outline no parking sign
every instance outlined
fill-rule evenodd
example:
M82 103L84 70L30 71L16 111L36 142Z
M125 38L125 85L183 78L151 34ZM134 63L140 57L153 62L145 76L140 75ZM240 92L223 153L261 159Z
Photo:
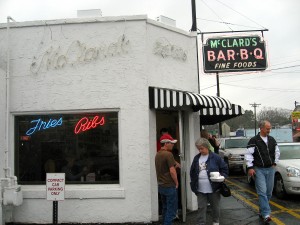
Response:
M47 173L46 178L46 184L47 200L54 201L62 201L64 200L65 184L65 173Z

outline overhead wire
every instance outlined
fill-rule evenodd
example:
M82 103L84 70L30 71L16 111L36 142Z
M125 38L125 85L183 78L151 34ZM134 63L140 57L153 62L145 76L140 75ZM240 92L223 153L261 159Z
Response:
M291 88L287 89L274 88L260 87L251 87L247 86L235 85L231 84L219 83L223 85L224 85L242 88L249 89L259 90L268 91L278 91L293 92L300 92L300 89L289 89Z
M252 28L256 28L258 27L249 26L238 24L236 24L228 22L223 21L211 20L202 18L198 18L196 19L210 22L214 22L218 23L231 25L245 27Z
M216 15L226 26L227 24L228 29L229 28L232 32L233 30L229 25L224 22L226 21L223 21L223 19L209 6L204 0L200 0Z
M224 21L210 6L203 0L201 0L205 6L209 9L214 13L216 17L217 17L222 21L207 20L209 19L197 18L198 19L205 20L207 21L220 23L225 24L231 31L235 31L228 25L241 26L251 28L258 28L256 27L243 25L239 24L235 24L228 22ZM229 6L223 2L222 2L219 0L214 0L217 2L240 15L253 23L254 23L260 27L260 28L265 29L267 29L264 26L258 23L245 15ZM200 31L200 30L198 27L197 29Z
M270 76L274 76L274 74L268 74L266 75L256 76L248 78L231 81L223 82L219 83L221 84L226 85L228 84L229 86L229 83L234 83L238 82L251 80L260 78L264 78ZM216 85L213 86L205 87L202 89L200 90L205 90L210 88L216 86ZM285 91L287 89L280 89L281 91ZM241 86L240 86L241 88L243 87ZM277 73L276 75L278 75ZM238 86L237 84L236 86ZM264 88L263 86L262 88Z
M285 65L292 63L298 62L300 60L295 60L286 62L282 62L282 57L280 57L281 61L281 63L273 64L271 68L265 71L269 73L267 74L262 76L262 75L244 79L241 79L224 83L219 83L222 85L247 89L261 90L265 91L276 92L280 92L279 94L274 94L274 93L269 97L274 99L276 95L280 95L281 97L281 92L289 93L296 93L300 92L298 88L296 89L290 89L292 88L287 89L277 88L255 87L251 87L247 86L247 87L239 85L229 84L227 83L237 82L254 79L260 78L264 78L270 76L278 75L280 74L275 74L273 73L278 73L283 74L290 73L294 73L294 71L279 71L282 70L292 69L300 66L300 65L292 65L275 68L274 67L274 66ZM228 22L224 21L205 1L201 1L222 21L210 20L201 18L197 18L197 19L206 21L210 22L214 22L224 24L232 31L234 30L228 25L237 26L249 27L254 28L252 27L239 24L235 24ZM216 0L216 1L235 12L252 22L261 27L265 29L267 29L265 27L253 20L246 16L229 6L219 0ZM226 78L236 76L253 74L255 72L251 71L247 71L247 72L236 74L229 74L221 76ZM203 90L209 89L216 86L217 85L215 85L210 85L212 86L205 87L200 90ZM261 71L257 71L255 75L259 73L261 73ZM277 101L280 100L276 96Z
M224 5L226 7L232 10L240 15L244 17L250 21L256 24L264 29L267 29L265 27L259 24L255 21L244 15L231 7L227 5L219 0L214 0L218 2L219 2L219 3Z
M240 72L232 74L233 73L222 74L222 77L225 78L237 76L255 74L253 73L259 74L263 72L261 71L256 71L258 72L250 71L246 71L244 72ZM290 66L277 68L264 70L266 71L264 72L272 72L278 70L287 69L297 67L299 67L300 65L294 65ZM284 73L293 73L293 71L284 71L286 72L281 72ZM259 77L268 76L272 76L268 74L269 75L262 75Z

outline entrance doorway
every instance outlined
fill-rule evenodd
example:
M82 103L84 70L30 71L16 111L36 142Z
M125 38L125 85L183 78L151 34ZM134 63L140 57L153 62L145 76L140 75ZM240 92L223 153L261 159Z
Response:
M179 215L184 223L186 219L186 184L185 180L186 176L184 167L185 167L184 155L185 155L184 149L183 130L183 114L179 111L156 111L156 127L157 139L158 143L161 135L161 130L165 128L173 138L178 140L173 149L173 153L175 160L181 164L181 169L177 169L177 177L179 182L178 195L178 209Z

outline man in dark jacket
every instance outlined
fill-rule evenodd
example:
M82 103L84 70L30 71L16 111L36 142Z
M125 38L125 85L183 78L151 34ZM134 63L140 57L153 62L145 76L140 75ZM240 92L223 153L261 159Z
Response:
M268 136L271 130L271 125L269 121L263 121L259 123L260 132L249 141L245 155L245 159L247 164L248 171L248 175L253 177L255 181L256 190L259 197L259 215L264 221L267 225L271 220L271 211L269 203L270 199L271 199L274 183L275 168L276 164L279 160L280 152L277 144L275 140L272 136Z

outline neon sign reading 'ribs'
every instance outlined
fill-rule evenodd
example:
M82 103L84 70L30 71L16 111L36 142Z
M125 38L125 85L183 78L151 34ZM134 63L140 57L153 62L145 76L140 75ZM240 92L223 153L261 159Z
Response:
M105 118L103 117L95 116L94 118L90 119L88 117L84 117L79 120L76 125L74 131L75 134L80 134L78 133L86 131L92 129L93 129L99 126L101 126L105 124Z

